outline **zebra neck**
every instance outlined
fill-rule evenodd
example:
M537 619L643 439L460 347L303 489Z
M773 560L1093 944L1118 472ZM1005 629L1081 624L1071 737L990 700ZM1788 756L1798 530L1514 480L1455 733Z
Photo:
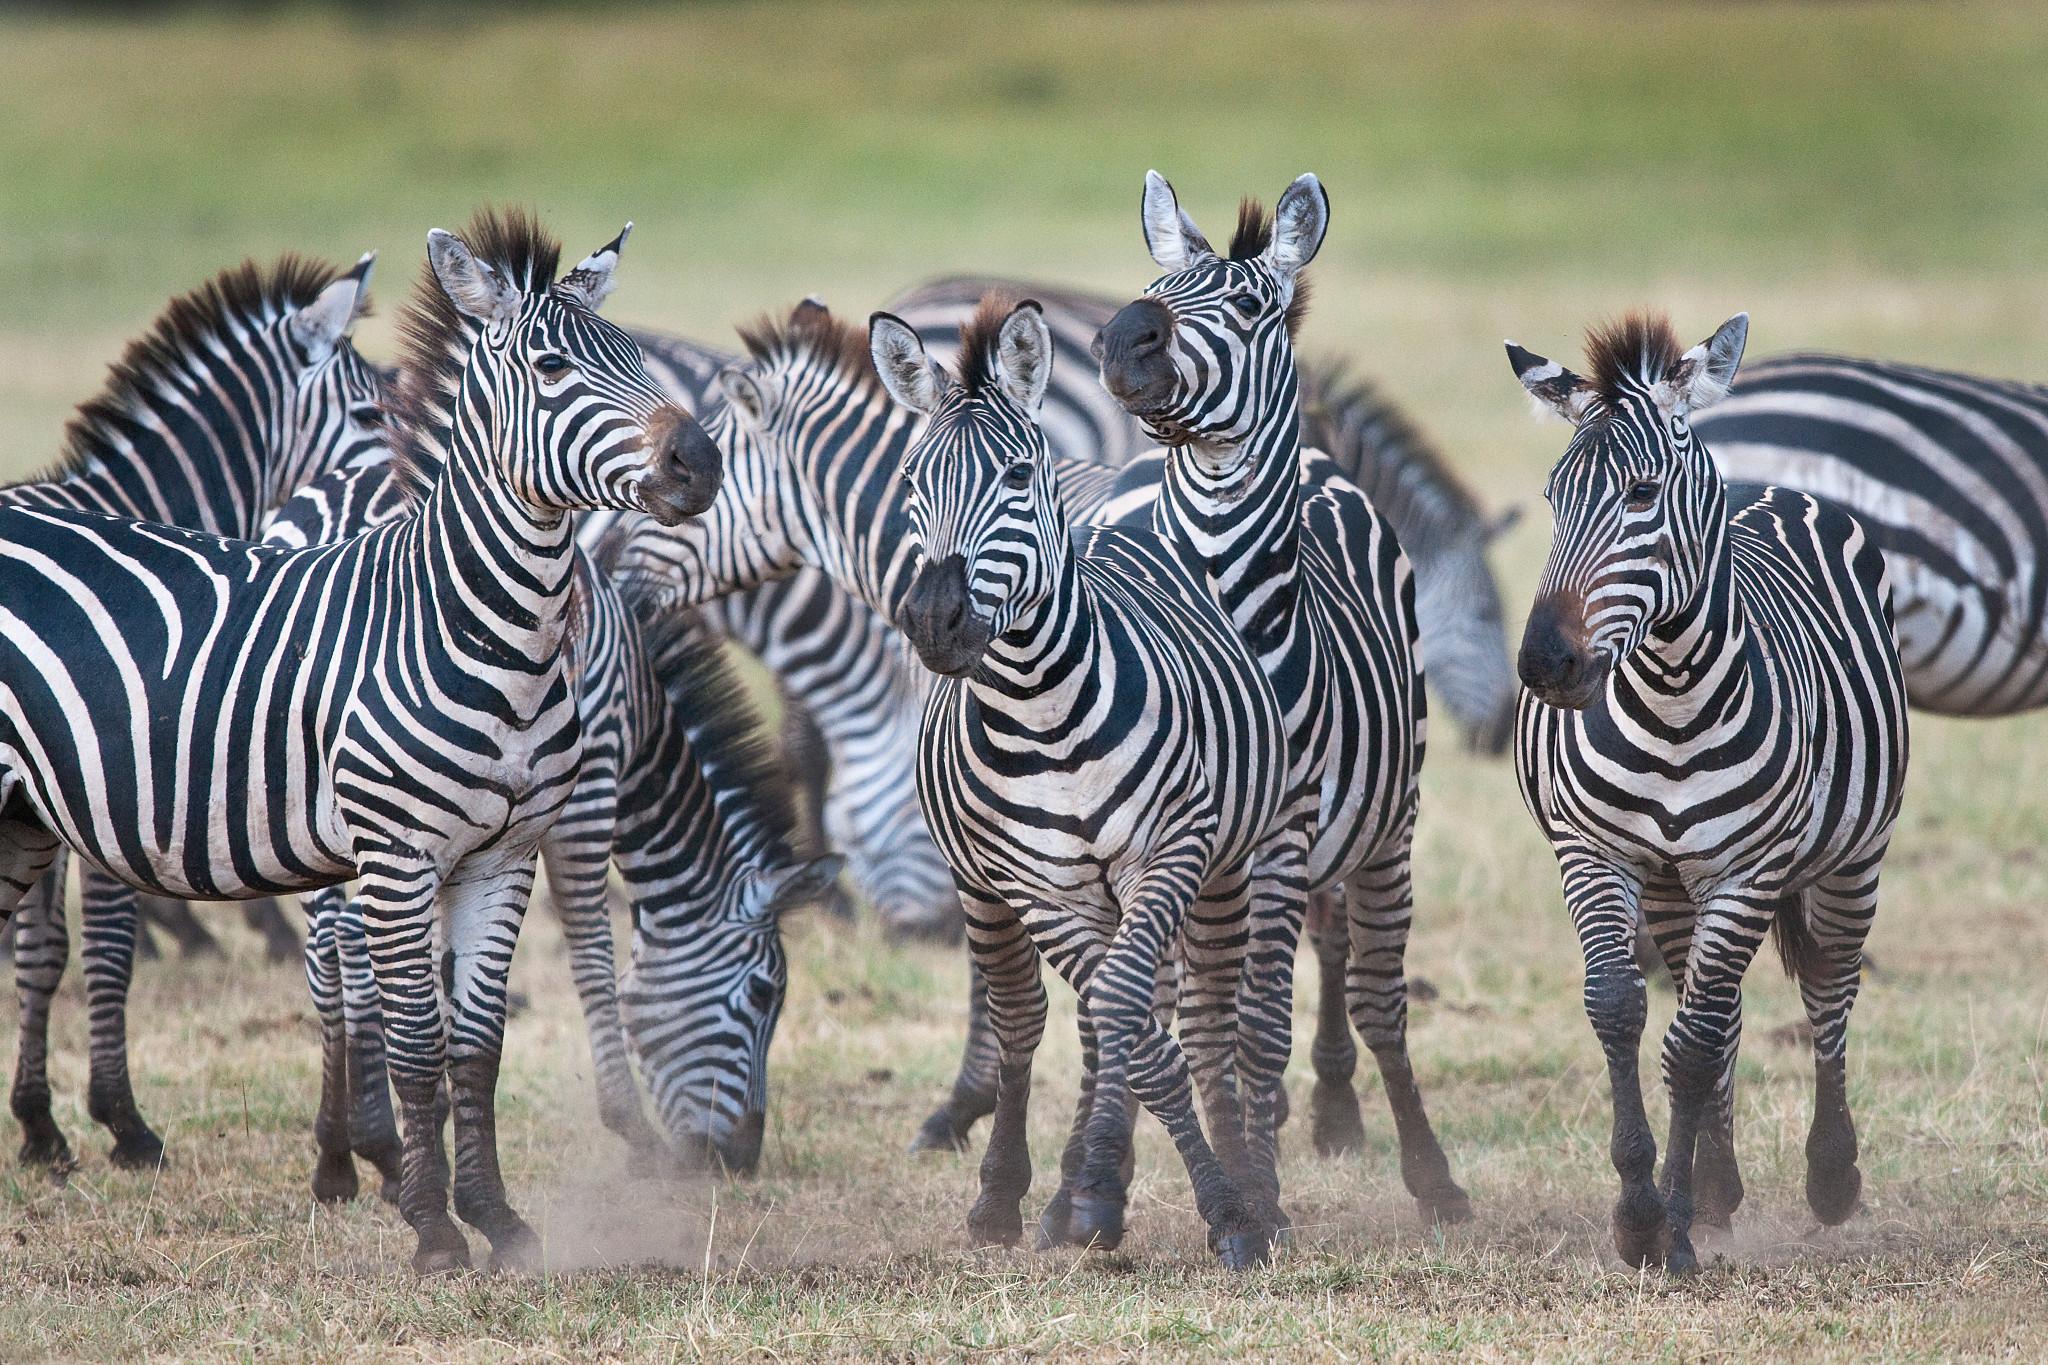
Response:
M74 469L51 483L7 492L8 500L100 510L232 537L253 537L270 502L278 433L283 427L283 402L270 356L252 353L233 363L194 365L205 378L156 376L147 386L123 392L115 408L94 413L81 426Z
M443 637L469 660L545 677L555 663L570 623L575 562L572 520L563 512L537 510L511 491L479 438L459 430L443 471L428 495L417 523L428 606L442 619Z
M811 542L800 550L805 559L890 621L895 619L915 572L914 537L906 488L899 472L913 435L921 429L919 422L894 409L877 413L869 400L858 413L849 413L833 434L810 445L803 453L802 535Z
M1204 563L1213 592L1244 640L1263 660L1284 652L1292 635L1299 598L1300 528L1299 474L1300 422L1294 371L1290 365L1259 424L1245 441L1235 446L1195 445L1171 450L1155 516L1160 532L1190 546Z
M1032 731L1050 731L1079 707L1088 691L1099 684L1097 665L1102 647L1100 612L1095 597L1081 577L1074 556L1064 557L1052 590L1002 635L990 640L982 666L974 673L969 689L985 708L1002 714Z
M1642 708L1656 715L1668 729L1679 732L1717 725L1722 719L1747 712L1742 703L1755 683L1750 670L1750 631L1734 586L1731 561L1724 532L1710 561L1714 566L1707 582L1690 606L1675 619L1658 625L1617 670L1617 682L1627 688Z

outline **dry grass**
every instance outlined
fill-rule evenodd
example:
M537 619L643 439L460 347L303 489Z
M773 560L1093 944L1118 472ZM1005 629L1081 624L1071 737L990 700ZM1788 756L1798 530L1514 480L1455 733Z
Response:
M579 243L640 219L619 313L716 337L729 321L816 287L854 314L929 269L1002 266L1134 289L1146 276L1133 210L1139 173L1158 163L1205 222L1312 165L1337 201L1309 338L1351 352L1435 433L1494 503L1532 500L1562 430L1532 423L1497 351L1502 334L1562 355L1583 323L1636 301L1662 302L1693 335L1746 306L1759 352L1815 343L2006 373L2048 375L2048 280L2037 267L2048 185L2039 157L2048 21L2029 7L1743 6L1604 12L1406 5L1378 10L1073 8L1031 25L997 15L745 7L439 29L239 18L159 27L39 24L0 31L0 469L41 463L64 412L162 296L245 251L386 249L386 297L410 275L420 231L490 195L535 200ZM1324 1162L1290 1129L1285 1176L1300 1240L1272 1269L1234 1280L1211 1268L1171 1148L1143 1128L1129 1256L966 1252L973 1159L906 1157L901 1146L951 1074L960 1010L959 960L822 922L798 929L763 1175L737 1187L633 1184L595 1122L581 1031L554 926L537 916L516 973L537 1004L511 1031L501 1138L513 1195L546 1234L552 1274L417 1283L402 1269L412 1238L382 1204L316 1211L307 1196L315 1041L301 982L257 960L143 969L133 1012L138 1090L173 1157L160 1175L115 1173L83 1114L83 1010L74 983L62 1003L59 1115L86 1161L64 1190L0 1161L0 1358L1086 1357L1915 1359L2048 1356L2048 1017L2046 719L1975 726L1923 720L1851 1056L1869 1209L1842 1231L1813 1235L1799 1192L1811 1070L1804 1048L1773 1039L1798 1006L1768 963L1753 975L1739 1108L1749 1195L1734 1242L1691 1284L1622 1271L1607 1251L1607 1095L1554 874L1502 767L1437 745L1427 772L1414 969L1442 992L1413 1017L1418 1071L1478 1221L1440 1236L1415 1225L1375 1087L1365 1095L1371 1150ZM1033 1135L1045 1195L1077 1063L1063 1023L1047 1045ZM1503 588L1518 611L1549 532L1539 508L1499 549Z

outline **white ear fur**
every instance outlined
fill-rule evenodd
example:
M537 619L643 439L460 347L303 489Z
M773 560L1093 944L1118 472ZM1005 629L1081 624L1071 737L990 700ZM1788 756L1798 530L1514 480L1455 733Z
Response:
M870 343L872 363L886 390L897 403L914 411L929 414L937 407L944 391L944 378L929 359L917 332L895 315L879 312L870 318Z
M458 236L440 229L432 229L428 235L429 257L437 282L460 313L477 321L489 324L507 321L517 314L521 300L520 293L491 265L477 258Z
M1748 328L1748 314L1739 313L1723 324L1710 338L1687 351L1668 376L1655 387L1653 395L1658 404L1676 416L1704 409L1726 397L1734 379L1745 347Z
M1004 392L1035 419L1048 386L1053 362L1052 340L1040 304L1028 300L1018 304L1002 325L996 344L996 363L999 382Z
M1298 177L1282 195L1277 205L1271 242L1263 254L1268 264L1285 277L1291 278L1308 265L1317 253L1327 233L1329 222L1329 204L1327 194L1317 177L1311 173Z
M1158 267L1170 273L1184 268L1205 256L1214 256L1213 248L1190 217L1179 207L1175 193L1168 181L1155 170L1148 170L1141 204L1142 224L1148 249Z
M358 269L328 284L312 302L291 315L287 324L293 336L305 349L313 361L321 361L332 353L355 319L365 296L368 271L359 264Z
M758 431L766 424L768 409L767 396L756 377L739 366L727 366L717 373L716 382L742 426L750 430Z
M1582 419L1598 396L1583 378L1556 362L1531 352L1508 340L1505 345L1510 363L1516 375L1535 403L1539 414L1550 412L1576 425Z
M598 309L615 288L615 271L634 223L628 221L615 239L580 262L554 286L556 291L574 298L593 310Z

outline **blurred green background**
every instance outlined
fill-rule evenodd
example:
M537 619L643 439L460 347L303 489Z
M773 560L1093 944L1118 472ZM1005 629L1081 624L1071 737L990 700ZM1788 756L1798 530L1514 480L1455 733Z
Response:
M1501 336L1561 352L1593 318L1641 302L1670 307L1688 336L1748 308L1757 352L1816 344L2008 374L2048 376L2048 290L2039 261L2048 226L2048 14L2041 5L1830 4L1414 5L717 6L524 10L505 20L466 6L437 22L327 10L183 15L146 22L0 21L0 473L26 472L48 459L65 415L165 297L239 257L299 249L341 258L379 248L385 321L365 333L368 349L388 354L388 322L431 225L454 225L485 200L530 202L579 250L638 220L618 315L721 340L735 321L813 290L855 315L938 270L998 270L1135 292L1150 276L1135 213L1143 170L1160 167L1198 219L1223 232L1241 192L1272 196L1304 168L1323 176L1335 206L1309 338L1378 376L1495 501L1531 496L1557 435L1529 422L1498 351Z

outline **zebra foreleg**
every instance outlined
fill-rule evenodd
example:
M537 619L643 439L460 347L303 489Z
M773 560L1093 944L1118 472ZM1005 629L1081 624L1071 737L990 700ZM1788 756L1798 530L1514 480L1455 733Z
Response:
M1075 1184L1081 1175L1086 1152L1087 1124L1093 1109L1099 1063L1098 1041L1092 1018L1083 1010L1077 1019L1082 1057L1082 1075L1078 1101L1061 1159L1061 1182L1040 1216L1035 1249L1042 1251L1069 1244L1073 1193Z
M448 939L454 962L449 1043L449 1083L454 1123L455 1159L454 1202L458 1217L485 1234L492 1245L491 1268L538 1269L542 1247L533 1230L509 1205L499 1163L495 1127L495 1097L506 1019L507 976L517 936L532 893L537 861L531 853L508 866L458 877L443 888Z
M1672 1274L1686 1274L1697 1269L1697 1256L1690 1238L1695 1199L1694 1174L1699 1135L1725 1071L1734 1064L1741 1028L1741 982L1778 906L1772 900L1725 893L1712 897L1696 921L1686 980L1677 1012L1663 1040L1663 1068L1671 1102L1670 1134L1664 1172L1664 1197L1670 1239L1665 1264Z
M1347 882L1346 901L1350 935L1350 963L1345 986L1352 1020L1373 1056L1382 1079L1400 1143L1402 1178L1426 1225L1459 1222L1471 1218L1470 1199L1455 1179L1427 1112L1406 1044L1407 992L1405 953L1414 910L1409 838L1404 834L1393 851L1355 871Z
M48 1078L48 1028L50 1011L69 959L70 943L64 904L64 861L62 857L22 900L12 923L17 925L14 963L20 1024L17 1061L10 1106L24 1133L19 1158L24 1164L45 1167L59 1179L75 1165L74 1157L52 1111L52 1094Z
M312 919L303 949L306 980L322 1031L322 1088L313 1128L317 1155L311 1184L316 1200L325 1203L347 1202L357 1196L359 1185L350 1144L348 1114L351 1085L351 1054L344 1010L342 977L336 941L336 918L326 892L305 901Z
M422 1275L469 1268L469 1245L448 1212L448 1166L442 1137L439 1092L447 1071L449 1044L436 970L433 868L381 849L357 858L362 873L355 900L342 913L339 930L346 935L351 918L361 921L377 986L379 1014L390 1039L390 1069L404 1124L400 1210L418 1238L412 1265Z
M1364 1134L1360 1102L1353 1085L1358 1054L1347 1009L1346 980L1350 944L1346 910L1340 891L1325 891L1311 896L1305 926L1317 956L1319 991L1317 1027L1310 1055L1315 1078L1311 1099L1311 1135L1316 1152L1326 1157L1353 1153L1363 1146Z
M1638 884L1626 873L1586 850L1569 845L1557 849L1565 901L1580 942L1585 971L1583 1005L1607 1061L1612 1099L1611 1161L1623 1185L1611 1217L1616 1252L1627 1264L1639 1267L1663 1262L1666 1235L1665 1204L1654 1183L1656 1145L1643 1103L1638 1057L1647 1011L1646 988L1635 957Z
M612 844L611 820L573 820L568 812L553 827L542 846L552 896L568 947L571 971L586 1022L601 1123L627 1143L636 1166L649 1173L667 1170L667 1149L647 1118L631 1066L620 1010L612 928L606 896ZM577 801L584 800L584 775L579 773Z
M1860 986L1864 944L1876 910L1880 853L1821 882L1807 897L1807 948L1797 959L1802 999L1813 1029L1816 1070L1815 1110L1807 1142L1806 1196L1811 1210L1824 1225L1834 1226L1848 1219L1859 1207L1861 1186L1857 1138L1846 1095L1846 1043L1848 1020Z
M163 1143L138 1112L130 1081L127 1056L126 1009L138 921L137 893L126 885L88 868L82 870L82 964L88 1001L90 1071L87 1109L93 1120L109 1130L116 1142L109 1155L114 1165L128 1169L151 1169L163 1162Z
M980 1169L980 1189L968 1217L969 1236L975 1246L1014 1245L1022 1233L1021 1201L1030 1186L1032 1171L1026 1131L1033 1058L1043 1034L1047 1003L1036 950L1020 922L1000 900L961 891L961 905L967 917L968 939L980 974L987 982L988 1020L999 1051L994 1119Z
M908 1147L911 1152L966 1150L973 1125L996 1108L999 1085L1000 1047L990 1021L986 984L978 958L970 951L968 958L968 1015L961 1062L949 1098L924 1121Z
M1241 1185L1251 1176L1251 1160L1246 1141L1246 1117L1239 1068L1239 992L1243 979L1248 943L1249 865L1244 861L1213 874L1189 910L1181 939L1188 969L1179 1000L1179 1040L1200 1098L1208 1136L1227 1174Z
M1709 1100L1701 1122L1694 1168L1695 1224L1727 1230L1745 1194L1734 1145L1733 1118L1735 1070L1732 1056ZM1650 945L1646 971L1660 972L1675 989L1683 986L1697 912L1682 887L1672 883L1646 885L1640 901L1642 926L1638 942L1639 961L1643 959L1643 944Z

